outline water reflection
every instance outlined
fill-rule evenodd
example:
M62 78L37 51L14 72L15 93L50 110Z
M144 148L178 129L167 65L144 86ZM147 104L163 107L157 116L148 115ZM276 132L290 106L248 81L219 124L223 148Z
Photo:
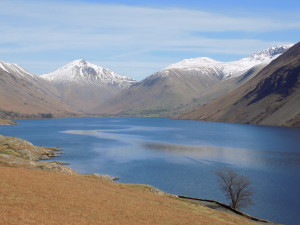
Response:
M255 165L264 163L262 158L257 155L255 151L251 151L242 149L238 149L222 147L210 146L199 146L177 145L161 143L148 142L143 144L144 148L163 152L169 155L172 154L177 154L185 157L184 158L194 162L200 163L209 162L218 162L239 165L247 166L247 167Z
M104 145L100 142L94 146L93 151L99 153L99 158L94 160L97 161L110 160L122 163L138 160L162 159L176 163L199 163L204 164L223 163L241 167L257 167L276 166L294 164L300 164L300 154L298 153L259 151L246 149L212 146L190 145L181 145L166 143L149 141L143 136L131 134L116 133L121 130L111 129L105 130L72 130L62 131L64 133L93 136L101 139L115 142L115 145ZM150 130L153 128L137 127L129 128L125 130Z

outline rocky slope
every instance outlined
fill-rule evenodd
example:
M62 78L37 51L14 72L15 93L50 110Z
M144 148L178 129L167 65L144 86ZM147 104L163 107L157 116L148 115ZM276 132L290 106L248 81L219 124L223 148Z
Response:
M299 105L300 99L300 43L298 43L273 61L254 77L244 84L235 90L209 103L179 117L181 119L187 119L230 122L247 123L269 125L273 125L300 126L300 109Z
M0 165L13 166L17 167L21 167L33 169L37 169L57 172L69 174L75 174L76 172L69 168L62 165L60 162L40 161L41 160L49 159L53 157L56 157L60 155L60 149L56 148L52 148L36 146L29 142L18 138L12 137L8 137L0 135Z
M75 60L51 73L40 76L50 82L58 89L60 95L65 103L69 104L77 110L88 113L93 112L93 108L99 106L104 102L110 99L121 91L130 87L135 81L125 76L121 76L111 71L90 63L83 60Z
M8 120L0 119L0 125L15 125L18 124L14 121Z
M31 73L27 71L23 68L15 64L7 63L0 60L0 111L8 112L12 112L18 114L28 114L32 115L45 114L51 114L55 116L71 115L77 113L71 107L63 103L56 88L46 81Z
M128 115L149 115L168 116L176 114L186 107L187 103L192 103L196 101L200 103L205 103L210 100L228 92L228 84L231 83L231 90L236 88L242 84L245 80L239 82L232 80L222 85L223 81L256 72L248 70L255 68L261 68L276 58L292 45L285 46L279 46L271 48L255 53L248 57L236 61L224 63L205 57L187 59L172 65L154 74L121 93L114 98L95 110L100 113ZM210 90L214 88L214 93ZM210 97L206 94L210 92Z

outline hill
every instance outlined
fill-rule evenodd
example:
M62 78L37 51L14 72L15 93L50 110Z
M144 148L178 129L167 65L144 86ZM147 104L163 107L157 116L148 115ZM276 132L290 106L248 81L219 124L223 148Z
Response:
M257 124L266 125L291 126L300 126L300 109L299 105L300 99L300 43L298 43L280 56L263 69L255 76L237 89L198 108L184 114L177 118L184 119L231 122Z
M94 177L87 177L79 175L69 175L43 171L32 170L21 168L13 168L0 166L0 177L1 181L6 181L0 183L0 195L1 199L0 206L0 215L1 219L0 224L15 224L48 225L83 224L124 224L159 224L165 225L170 224L201 224L205 225L214 224L255 224L244 218L221 212L199 205L187 202L170 196L152 193L150 187L141 185L132 185L116 183Z
M0 117L8 118L13 117L31 116L42 117L41 115L62 116L73 115L78 113L67 105L63 103L56 88L50 84L50 83L27 71L19 65L0 61Z

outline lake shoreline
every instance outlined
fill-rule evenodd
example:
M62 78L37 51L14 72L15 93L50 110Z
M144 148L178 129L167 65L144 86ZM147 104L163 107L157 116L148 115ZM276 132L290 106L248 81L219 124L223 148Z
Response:
M240 122L238 121L234 122L230 122L214 120L206 120L186 119L180 118L177 116L168 116L160 115L162 116L146 115L126 115L122 114L110 115L100 115L102 114L96 115L85 114L81 115L62 115L54 116L49 118L45 117L17 117L12 120L0 119L0 125L15 125L17 124L14 120L39 119L53 119L74 118L119 118L117 117L124 118L166 118L174 120L199 121L204 122L221 123L238 124L243 125L262 126L269 127L273 127L300 128L300 126L297 122L297 124L289 123L283 125L279 125L271 124L269 125L252 123L250 122ZM2 124L1 121L7 121Z
M22 168L37 170L41 170L59 173L62 174L87 176L88 177L92 177L109 181L113 181L119 179L118 177L112 177L108 175L95 174L80 174L74 170L69 167L65 166L65 163L58 161L46 161L49 159L60 156L62 149L56 148L47 147L35 146L31 143L19 138L11 137L7 137L0 135L0 165L3 166ZM269 221L262 220L252 217L240 212L233 211L235 215L244 217L250 220L255 221L259 221L265 223L269 223ZM171 194L166 193L152 186L146 185L148 190L152 192L170 196ZM228 206L218 204L222 207L216 208L216 210L225 212L224 211L225 208L231 208ZM176 198L185 198L176 195L171 195ZM189 197L184 197L187 199L194 199ZM198 202L197 204L206 205L202 203ZM215 202L217 201L209 200L208 201Z

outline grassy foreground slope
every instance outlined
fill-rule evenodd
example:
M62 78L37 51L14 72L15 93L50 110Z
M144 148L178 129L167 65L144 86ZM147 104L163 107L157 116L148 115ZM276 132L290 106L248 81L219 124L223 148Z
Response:
M95 177L89 177L81 175L75 175L65 174L22 168L0 166L0 224L57 224L127 224L226 224L254 224L243 218L225 213L219 212L200 205L187 202L167 195L152 193L147 186L116 183Z

